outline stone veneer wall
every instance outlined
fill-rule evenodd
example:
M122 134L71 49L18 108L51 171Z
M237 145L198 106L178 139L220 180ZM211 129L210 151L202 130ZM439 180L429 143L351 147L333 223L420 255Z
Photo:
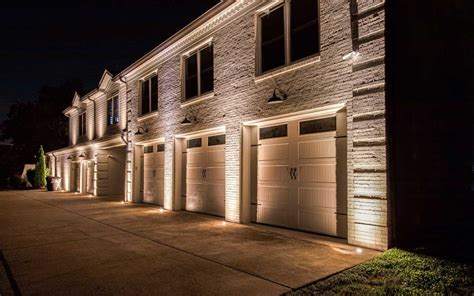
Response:
M213 33L214 59L215 97L181 108L181 55L176 55L153 67L158 72L159 112L148 119L138 121L137 115L139 91L139 81L135 76L127 80L127 110L129 126L129 177L132 173L132 152L134 142L165 137L165 208L175 209L173 181L174 169L174 135L225 125L227 134L226 153L226 221L240 222L240 187L241 123L250 120L299 111L336 103L346 103L348 120L348 243L380 249L386 249L388 245L385 124L384 63L384 2L367 0L353 1L342 1L320 0L321 50L319 60L313 59L304 67L274 77L290 98L282 104L273 106L266 103L276 85L273 78L255 80L255 12L248 13ZM179 124L186 114L194 115L199 120L196 124L184 128ZM354 50L361 54L353 60L345 61L341 57ZM138 127L147 125L149 132L141 136L133 136Z

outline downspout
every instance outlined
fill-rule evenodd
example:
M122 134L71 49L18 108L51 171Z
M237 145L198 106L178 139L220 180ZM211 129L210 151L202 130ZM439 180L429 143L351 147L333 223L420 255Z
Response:
M96 101L91 99L91 95L90 97L89 95L88 100L93 102L93 107L94 113L93 111L94 117L93 115L94 125L93 123L94 129L94 135L93 140L97 138L97 132L96 123L97 125L96 118Z
M54 159L54 177L57 177L57 157L53 154L55 153L51 153Z
M125 118L126 124L126 125L125 129L121 131L121 138L124 143L124 144L128 145L128 118ZM126 95L127 97L128 89L128 82L125 80L124 80L122 76L119 76L119 80L123 83L125 84L126 88ZM126 134L127 138L124 138L124 133ZM125 104L127 104L127 99L126 97ZM128 116L128 112L126 112L126 116Z

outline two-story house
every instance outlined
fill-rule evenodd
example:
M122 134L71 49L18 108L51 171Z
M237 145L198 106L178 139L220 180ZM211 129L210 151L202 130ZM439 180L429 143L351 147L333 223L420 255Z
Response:
M226 221L240 223L255 222L346 238L349 244L385 250L389 243L389 228L387 208L387 165L386 158L384 2L371 0L347 1L307 0L235 0L221 2L189 25L115 76L106 70L96 89L83 96L76 95L70 107L63 112L70 120L70 146L49 153L53 174L62 177L62 189L97 196L116 196L127 202L141 202L155 204L169 210L195 211L224 217Z

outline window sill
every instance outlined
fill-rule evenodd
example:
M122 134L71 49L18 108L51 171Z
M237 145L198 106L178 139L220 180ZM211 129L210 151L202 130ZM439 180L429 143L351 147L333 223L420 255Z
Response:
M157 115L158 115L158 111L154 111L143 115L140 115L137 119L139 122L153 117Z
M264 81L296 70L314 64L318 62L320 62L320 54L304 59L296 62L292 64L271 70L262 74L256 76L255 79L255 83L259 83Z
M195 97L186 101L182 101L180 105L181 108L183 108L206 100L215 96L214 92L210 92L208 93L207 93L197 97Z

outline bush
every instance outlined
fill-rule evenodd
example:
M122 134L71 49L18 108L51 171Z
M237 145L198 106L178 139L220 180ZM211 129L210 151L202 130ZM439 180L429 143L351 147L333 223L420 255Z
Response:
M35 186L35 177L36 171L35 169L31 169L27 171L27 178L28 182L32 185L30 186Z
M42 146L41 144L39 151L39 156L38 161L36 164L35 185L35 187L44 188L46 185L46 177L48 173L48 170L46 166L45 156L44 151Z

